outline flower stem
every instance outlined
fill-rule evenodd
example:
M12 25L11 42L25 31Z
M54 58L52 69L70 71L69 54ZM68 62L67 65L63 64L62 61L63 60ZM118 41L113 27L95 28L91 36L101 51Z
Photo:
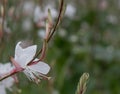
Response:
M46 40L46 44L49 42L56 30L61 20L62 14L64 10L63 11L64 7L64 0L61 0L60 8L58 17L57 18L56 24L55 24L53 28L51 28L50 32L51 32L49 36ZM31 65L31 62L32 64L35 59L36 58L40 55L40 53L44 52L45 49L43 48L45 47L41 48L31 61L27 64L30 65ZM43 46L44 46L44 45L43 44ZM40 61L40 60L39 59L39 61Z
M44 40L43 46L40 58L39 57L39 61L43 60L44 59L46 54L47 44L46 40Z
M47 44L49 42L56 30L61 20L63 10L64 4L64 0L61 0L61 2L59 14L55 25L51 32L51 33L48 39L47 40Z
M11 71L7 73L2 75L1 77L0 75L0 81L1 81L15 74L19 72L20 71L18 71L15 69L11 70Z

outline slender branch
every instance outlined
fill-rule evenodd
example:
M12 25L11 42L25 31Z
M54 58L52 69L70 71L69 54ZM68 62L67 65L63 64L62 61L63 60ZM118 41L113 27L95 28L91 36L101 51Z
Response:
M47 46L46 40L44 40L43 47L41 54L41 57L39 59L40 61L44 59L45 57Z
M60 22L62 14L64 4L64 0L61 0L60 10L59 13L58 18L54 27L53 30L52 30L50 35L47 41L47 44L49 42L56 30L56 29L58 26Z
M0 81L1 81L15 74L19 72L20 71L16 71L16 69L11 70L9 73L3 74L5 75L0 76Z
M50 30L51 33L50 34L46 41L46 43L48 43L52 37L56 30L60 22L62 15L62 13L64 5L64 0L61 0L60 8L59 12L55 26L54 25L53 29ZM43 49L42 47L34 57L28 64L32 63L35 59L35 58L39 56Z

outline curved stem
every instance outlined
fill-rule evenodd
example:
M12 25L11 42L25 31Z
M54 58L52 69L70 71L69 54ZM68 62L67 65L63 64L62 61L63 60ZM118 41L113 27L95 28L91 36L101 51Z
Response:
M50 35L48 39L47 40L47 44L49 42L56 30L56 29L58 26L60 22L62 14L64 4L64 0L61 0L60 10L59 13L58 18L54 27L53 30L52 30Z
M62 15L64 4L64 0L61 0L60 8L58 18L57 16L57 20L55 25L52 30L52 27L50 31L51 32L49 36L46 41L46 43L48 43L52 37L56 30L60 22ZM35 58L39 56L42 51L43 53L43 50L45 49L41 48L31 61L28 63L28 65L32 63L34 63L32 62L36 59ZM40 61L40 60L39 59L39 61Z

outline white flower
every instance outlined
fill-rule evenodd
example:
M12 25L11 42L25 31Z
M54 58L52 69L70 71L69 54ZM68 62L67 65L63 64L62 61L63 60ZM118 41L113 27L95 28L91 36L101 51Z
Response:
M34 22L38 22L46 17L46 16L42 10L41 7L37 6L36 7L34 11Z
M52 5L47 5L42 11L41 7L37 6L36 7L34 11L34 22L45 21L43 20L47 17L48 13L48 9L52 10L51 11L52 18L55 19L56 18L58 13L57 13L56 9L51 6Z
M22 29L27 32L28 31L32 30L32 21L29 19L25 19L22 24Z
M45 37L45 33L46 33L44 29L39 29L38 34L39 37L44 39Z
M1 81L0 84L0 94L6 94L6 89L5 91L6 88L10 90L11 90L11 88L14 83L14 79L12 77L8 77L10 78L7 78ZM10 63L2 64L0 62L0 76L1 76L11 71L13 68Z
M65 16L66 16L72 19L73 18L74 18L76 12L76 8L70 4L68 4L65 12Z
M26 48L22 48L21 46L21 42L18 42L15 49L15 58L14 58L17 63L25 70L23 71L30 80L37 82L39 81L39 78L47 77L45 75L49 72L50 68L49 65L41 61L35 64L28 65L28 63L32 60L36 53L37 46L36 45L30 46ZM36 58L33 62L37 61L39 59Z
M29 0L27 1L25 1L23 5L23 14L27 16L32 16L32 13L33 15L35 5L33 1Z

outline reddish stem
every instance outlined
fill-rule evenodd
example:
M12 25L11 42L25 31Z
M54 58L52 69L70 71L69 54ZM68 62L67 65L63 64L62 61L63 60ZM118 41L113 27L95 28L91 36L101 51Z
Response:
M19 72L16 68L7 73L2 75L0 78L0 82L1 81L15 74Z

